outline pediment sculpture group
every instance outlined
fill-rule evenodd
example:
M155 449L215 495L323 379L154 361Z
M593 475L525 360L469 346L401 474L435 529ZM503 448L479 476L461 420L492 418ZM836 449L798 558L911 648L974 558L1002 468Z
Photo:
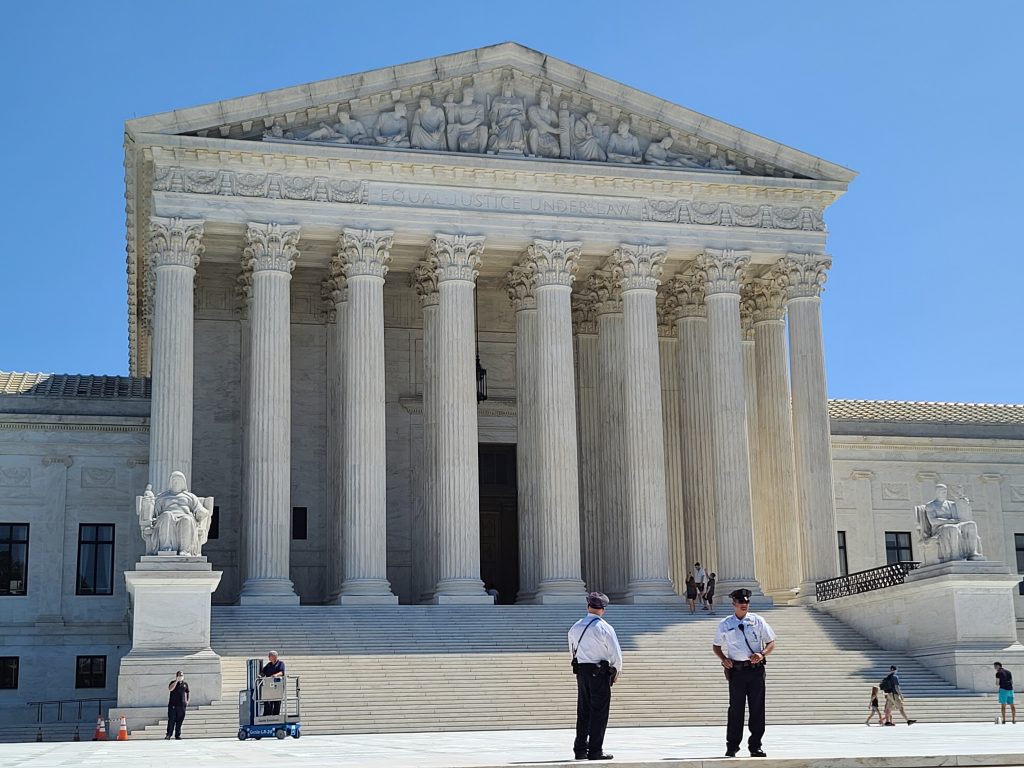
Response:
M525 98L515 94L512 80L505 79L499 96L488 96L486 104L477 101L474 87L464 87L459 101L450 93L441 106L435 105L427 95L421 96L410 120L407 106L400 102L365 123L345 111L340 111L334 124L322 122L317 127L286 130L278 121L263 134L264 141L283 140L391 148L407 148L465 153L511 155L695 169L736 170L717 155L705 160L692 155L673 151L673 138L665 137L641 149L641 140L632 133L629 119L620 119L615 129L599 121L596 112L571 113L565 100L555 110L549 90L541 90L536 103L528 106Z

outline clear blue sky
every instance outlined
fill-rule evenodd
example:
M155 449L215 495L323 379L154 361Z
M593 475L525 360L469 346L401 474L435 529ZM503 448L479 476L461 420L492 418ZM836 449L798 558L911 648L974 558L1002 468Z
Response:
M1021 305L1024 154L1024 67L1021 56L1024 2L631 2L392 3L176 2L15 3L4 10L2 151L4 231L2 252L3 318L0 334L0 370L125 374L127 365L122 126L125 119L512 40L708 115L857 170L861 175L827 215L834 263L823 304L830 397L1024 403Z

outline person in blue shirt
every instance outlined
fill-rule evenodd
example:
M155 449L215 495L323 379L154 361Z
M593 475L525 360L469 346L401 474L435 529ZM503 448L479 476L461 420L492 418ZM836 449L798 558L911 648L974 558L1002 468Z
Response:
M285 674L285 663L279 657L278 652L271 649L268 653L268 663L261 668L260 673L262 677L266 677L283 678ZM263 707L263 716L280 714L281 701L265 701Z

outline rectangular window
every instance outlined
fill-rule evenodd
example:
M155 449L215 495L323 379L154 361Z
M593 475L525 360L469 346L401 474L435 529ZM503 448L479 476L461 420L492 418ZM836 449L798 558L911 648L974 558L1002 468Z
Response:
M19 665L19 657L0 657L0 689L18 689Z
M1020 533L1014 533L1015 541L1016 562L1018 574L1024 574L1024 534Z
M76 688L82 689L91 688L106 688L106 656L78 656L76 662Z
M114 524L79 524L78 563L76 595L113 595L113 574Z
M887 564L893 564L899 562L904 562L913 561L913 557L910 532L897 532L887 531L885 534L885 543Z
M292 507L292 540L307 540L307 507Z
M847 576L849 572L848 571L847 548L846 541L846 531L837 531L838 545L839 566L840 576Z
M219 539L219 504L213 507L208 534L208 540L214 540Z
M27 578L28 570L27 565L29 534L29 525L20 523L0 523L0 596L23 596L27 594Z

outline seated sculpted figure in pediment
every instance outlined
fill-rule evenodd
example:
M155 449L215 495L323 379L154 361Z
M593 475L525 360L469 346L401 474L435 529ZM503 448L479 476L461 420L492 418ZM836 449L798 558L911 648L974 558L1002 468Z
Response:
M625 163L641 163L643 159L641 153L638 138L630 133L630 126L629 121L623 120L619 122L617 131L609 137L607 148L608 160L612 162Z
M373 137L376 143L388 147L397 147L408 148L410 144L408 130L407 107L402 103L396 103L392 112L382 112L377 119L373 129Z
M674 142L672 137L666 137L657 142L652 141L644 155L644 162L651 165L687 168L702 168L703 166L697 159L691 156L677 153L670 151Z
M155 496L151 485L147 485L144 495L136 497L136 507L142 536L146 544L146 554L154 555L162 552L197 557L201 554L201 546L207 542L213 511L213 497L199 497L188 491L186 479L182 472L176 471L170 475L168 489Z
M428 96L421 96L419 100L419 107L413 115L410 137L410 143L413 148L432 150L448 150L446 131L446 117L443 109L433 106Z
M954 501L948 499L948 487L939 483L936 487L936 498L924 505L920 505L915 508L922 539L927 553L930 548L934 548L936 561L940 563L959 560L985 560L981 551L981 543L976 524L972 519L970 500L963 496Z
M488 151L524 154L526 147L526 132L524 124L526 117L525 99L515 96L513 81L507 78L502 84L502 94L494 98L491 104L488 117L491 125L491 133L488 143Z
M300 138L307 141L322 141L330 143L346 144L370 145L376 143L361 122L351 117L350 113L342 110L338 115L338 122L331 126L321 122L320 127Z
M487 125L484 105L474 102L475 92L472 86L465 86L463 91L461 102L455 102L452 94L448 95L443 105L447 120L446 130L449 150L459 152L482 153L486 151L489 131Z

